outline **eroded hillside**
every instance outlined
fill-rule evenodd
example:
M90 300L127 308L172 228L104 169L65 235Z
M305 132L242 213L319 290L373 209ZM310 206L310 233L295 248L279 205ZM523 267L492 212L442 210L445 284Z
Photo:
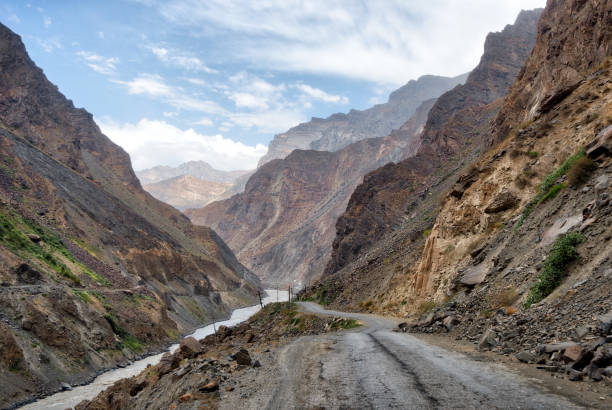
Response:
M128 155L101 133L89 113L72 105L30 60L19 37L0 24L0 296L1 338L0 405L6 406L59 388L62 382L82 381L103 369L165 345L193 326L227 314L231 307L254 302L258 280L239 263L226 245L210 228L193 226L182 214L153 198L142 189L132 170Z

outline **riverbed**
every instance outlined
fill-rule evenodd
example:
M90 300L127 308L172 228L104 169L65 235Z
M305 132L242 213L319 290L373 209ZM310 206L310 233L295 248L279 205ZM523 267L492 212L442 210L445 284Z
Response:
M71 390L56 393L20 408L26 410L32 409L61 410L72 408L83 400L91 400L98 394L119 380L137 375L150 364L153 365L158 363L164 353L160 353L135 362L128 366L108 371L100 375L90 383L86 385L76 387ZM215 329L222 325L229 326L234 326L247 320L261 309L260 304L234 310L231 316L228 320L218 322L199 328L189 335L199 340L215 332ZM264 305L270 303L278 301L286 301L288 298L288 292L268 289L266 297L262 300ZM171 345L168 351L173 352L178 346L178 344Z

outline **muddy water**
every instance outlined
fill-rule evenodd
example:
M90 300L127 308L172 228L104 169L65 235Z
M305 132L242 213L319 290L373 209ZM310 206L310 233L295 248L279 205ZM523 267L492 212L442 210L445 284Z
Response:
M138 374L150 364L153 365L159 362L163 354L161 353L135 362L127 367L108 371L100 375L89 384L82 386L75 387L73 390L60 392L24 406L20 409L31 409L62 410L73 407L83 400L90 400L120 379L131 377ZM236 325L246 320L261 309L259 305L234 310L229 320L217 322L215 326L217 327L221 325L230 326ZM209 325L198 329L190 335L197 339L201 339L209 335L214 333L214 325ZM267 297L262 300L264 304L272 303L277 301L277 290L267 290ZM286 301L288 297L288 291L278 291L278 301ZM168 349L172 352L179 346L175 344Z

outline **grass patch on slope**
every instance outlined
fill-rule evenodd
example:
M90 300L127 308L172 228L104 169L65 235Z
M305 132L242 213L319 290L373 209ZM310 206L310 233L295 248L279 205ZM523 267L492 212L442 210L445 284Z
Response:
M31 256L39 260L44 263L57 273L71 280L76 284L80 284L79 278L71 272L69 268L52 254L56 251L70 259L74 259L70 253L65 247L58 236L52 233L47 229L19 217L15 215L0 213L0 242L10 250L17 255L23 257ZM28 233L37 235L51 249L51 253L39 244L33 242L27 235Z
M25 257L29 256L37 259L44 263L57 273L69 279L76 284L81 284L80 280L57 256L58 253L75 265L85 274L98 284L104 286L109 286L112 284L107 279L94 272L79 261L75 259L71 252L65 246L60 236L56 234L48 228L42 226L31 220L23 218L13 213L4 213L0 212L0 242L18 256ZM37 235L40 239L39 243L33 242L27 235Z
M547 176L541 184L537 194L525 207L517 223L515 228L520 227L538 205L549 199L554 198L565 186L565 184L554 184L558 179L566 174L575 163L585 157L585 152L583 148L579 152L569 157L552 173Z
M533 304L542 300L553 292L560 283L567 270L567 266L573 261L577 259L579 255L575 247L582 242L584 238L580 233L574 232L562 235L555 241L550 252L545 261L541 272L538 277L536 282L532 287L524 304L524 308L528 308Z

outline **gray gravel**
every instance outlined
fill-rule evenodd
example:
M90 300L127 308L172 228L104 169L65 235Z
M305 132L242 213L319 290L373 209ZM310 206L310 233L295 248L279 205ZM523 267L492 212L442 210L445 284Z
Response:
M562 397L542 391L533 383L498 364L479 362L462 354L445 350L427 343L408 334L391 332L397 324L390 320L369 315L329 311L313 303L301 303L302 309L309 312L354 318L363 321L368 325L350 331L302 337L295 340L264 359L264 371L247 375L235 392L224 394L221 401L221 408L261 409L344 408L381 408L425 409L432 408L542 409L571 409L582 408Z

